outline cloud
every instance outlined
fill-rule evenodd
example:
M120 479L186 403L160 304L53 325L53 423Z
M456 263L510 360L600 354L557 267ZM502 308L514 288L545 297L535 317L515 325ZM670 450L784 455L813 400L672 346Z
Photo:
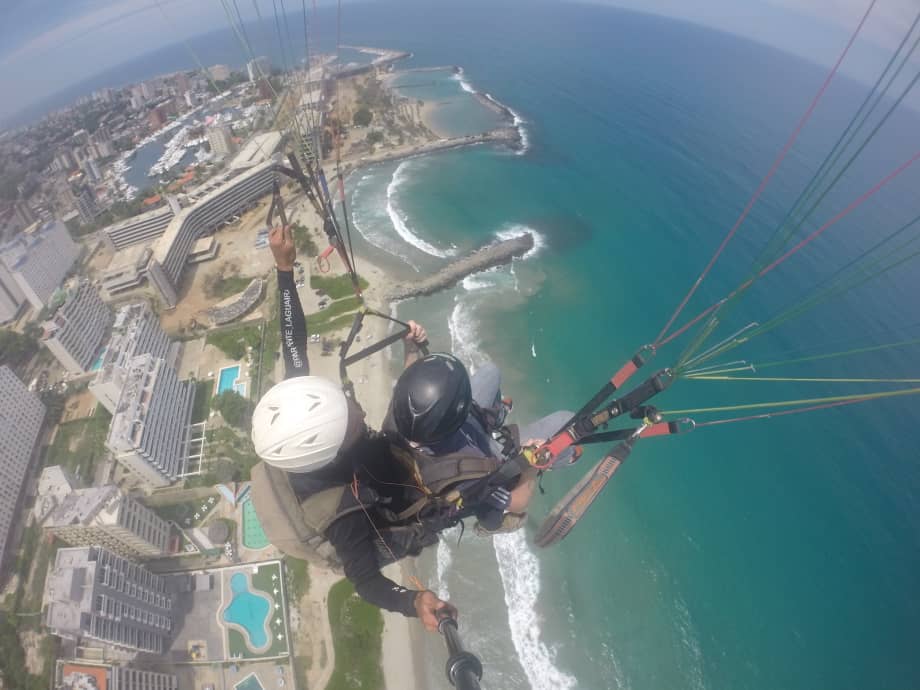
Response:
M124 2L105 5L58 24L40 33L27 41L11 52L0 58L0 67L10 67L18 63L30 61L61 49L75 42L108 28L113 27L140 16L160 12L156 2L148 0L128 0ZM187 0L160 0L163 6Z
M891 49L897 46L906 30L910 25L920 8L915 0L880 0L874 5L863 31L863 36L883 48ZM842 29L852 30L870 5L870 0L766 0L771 4L788 11L809 16Z

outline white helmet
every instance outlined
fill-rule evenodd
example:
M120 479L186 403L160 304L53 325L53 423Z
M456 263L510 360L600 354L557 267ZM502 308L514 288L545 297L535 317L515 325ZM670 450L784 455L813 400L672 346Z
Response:
M345 438L348 416L347 400L340 387L327 379L315 376L301 376L284 380L271 388L259 401L253 413L252 426L252 439L256 453L267 463L285 471L304 472L316 470L330 463L335 457Z

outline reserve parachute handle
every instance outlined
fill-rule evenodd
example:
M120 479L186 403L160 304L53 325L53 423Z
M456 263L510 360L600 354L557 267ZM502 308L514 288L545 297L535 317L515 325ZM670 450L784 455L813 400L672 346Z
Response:
M451 616L448 610L445 608L438 611L438 631L444 636L449 655L446 665L446 674L451 685L461 690L481 690L479 681L482 676L483 669L480 661L476 655L464 649L459 633L456 619Z

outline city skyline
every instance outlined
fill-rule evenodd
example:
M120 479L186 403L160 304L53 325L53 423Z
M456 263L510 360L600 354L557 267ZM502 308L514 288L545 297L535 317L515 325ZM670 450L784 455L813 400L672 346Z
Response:
M217 3L195 3L190 0L133 0L117 3L106 0L88 0L63 4L40 0L25 7L23 3L13 4L0 14L6 18L0 31L0 86L7 92L16 92L19 97L0 105L0 131L20 114L43 104L63 90L182 40L193 44L195 38L211 32L228 29L227 19ZM673 0L596 0L595 4L603 4L694 23L750 39L815 62L830 63L839 51L841 42L863 14L869 3L863 0L757 0L746 3L742 13L732 0L703 0L691 5ZM842 69L852 77L865 80L885 57L885 49L891 49L914 14L910 0L879 0L863 31L863 40L854 47L851 59ZM238 3L238 10L245 23L257 21L254 4ZM261 14L271 16L271 6L264 7ZM240 62L245 66L246 56L240 48ZM320 9L331 3L317 2Z

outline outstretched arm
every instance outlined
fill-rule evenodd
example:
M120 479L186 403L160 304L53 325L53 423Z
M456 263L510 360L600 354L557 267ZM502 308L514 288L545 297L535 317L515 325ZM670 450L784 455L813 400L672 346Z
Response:
M355 513L340 518L327 528L326 535L343 564L346 577L354 584L356 592L365 600L380 608L401 613L407 617L418 617L427 630L437 631L437 611L445 607L456 617L456 610L452 605L439 599L431 591L406 589L381 574L376 555L375 535L366 515Z
M296 287L294 275L294 263L296 259L296 251L293 240L291 225L273 228L269 235L269 244L275 259L280 293L280 321L282 350L285 364L285 378L309 375L309 368L307 353L307 333L306 320Z

